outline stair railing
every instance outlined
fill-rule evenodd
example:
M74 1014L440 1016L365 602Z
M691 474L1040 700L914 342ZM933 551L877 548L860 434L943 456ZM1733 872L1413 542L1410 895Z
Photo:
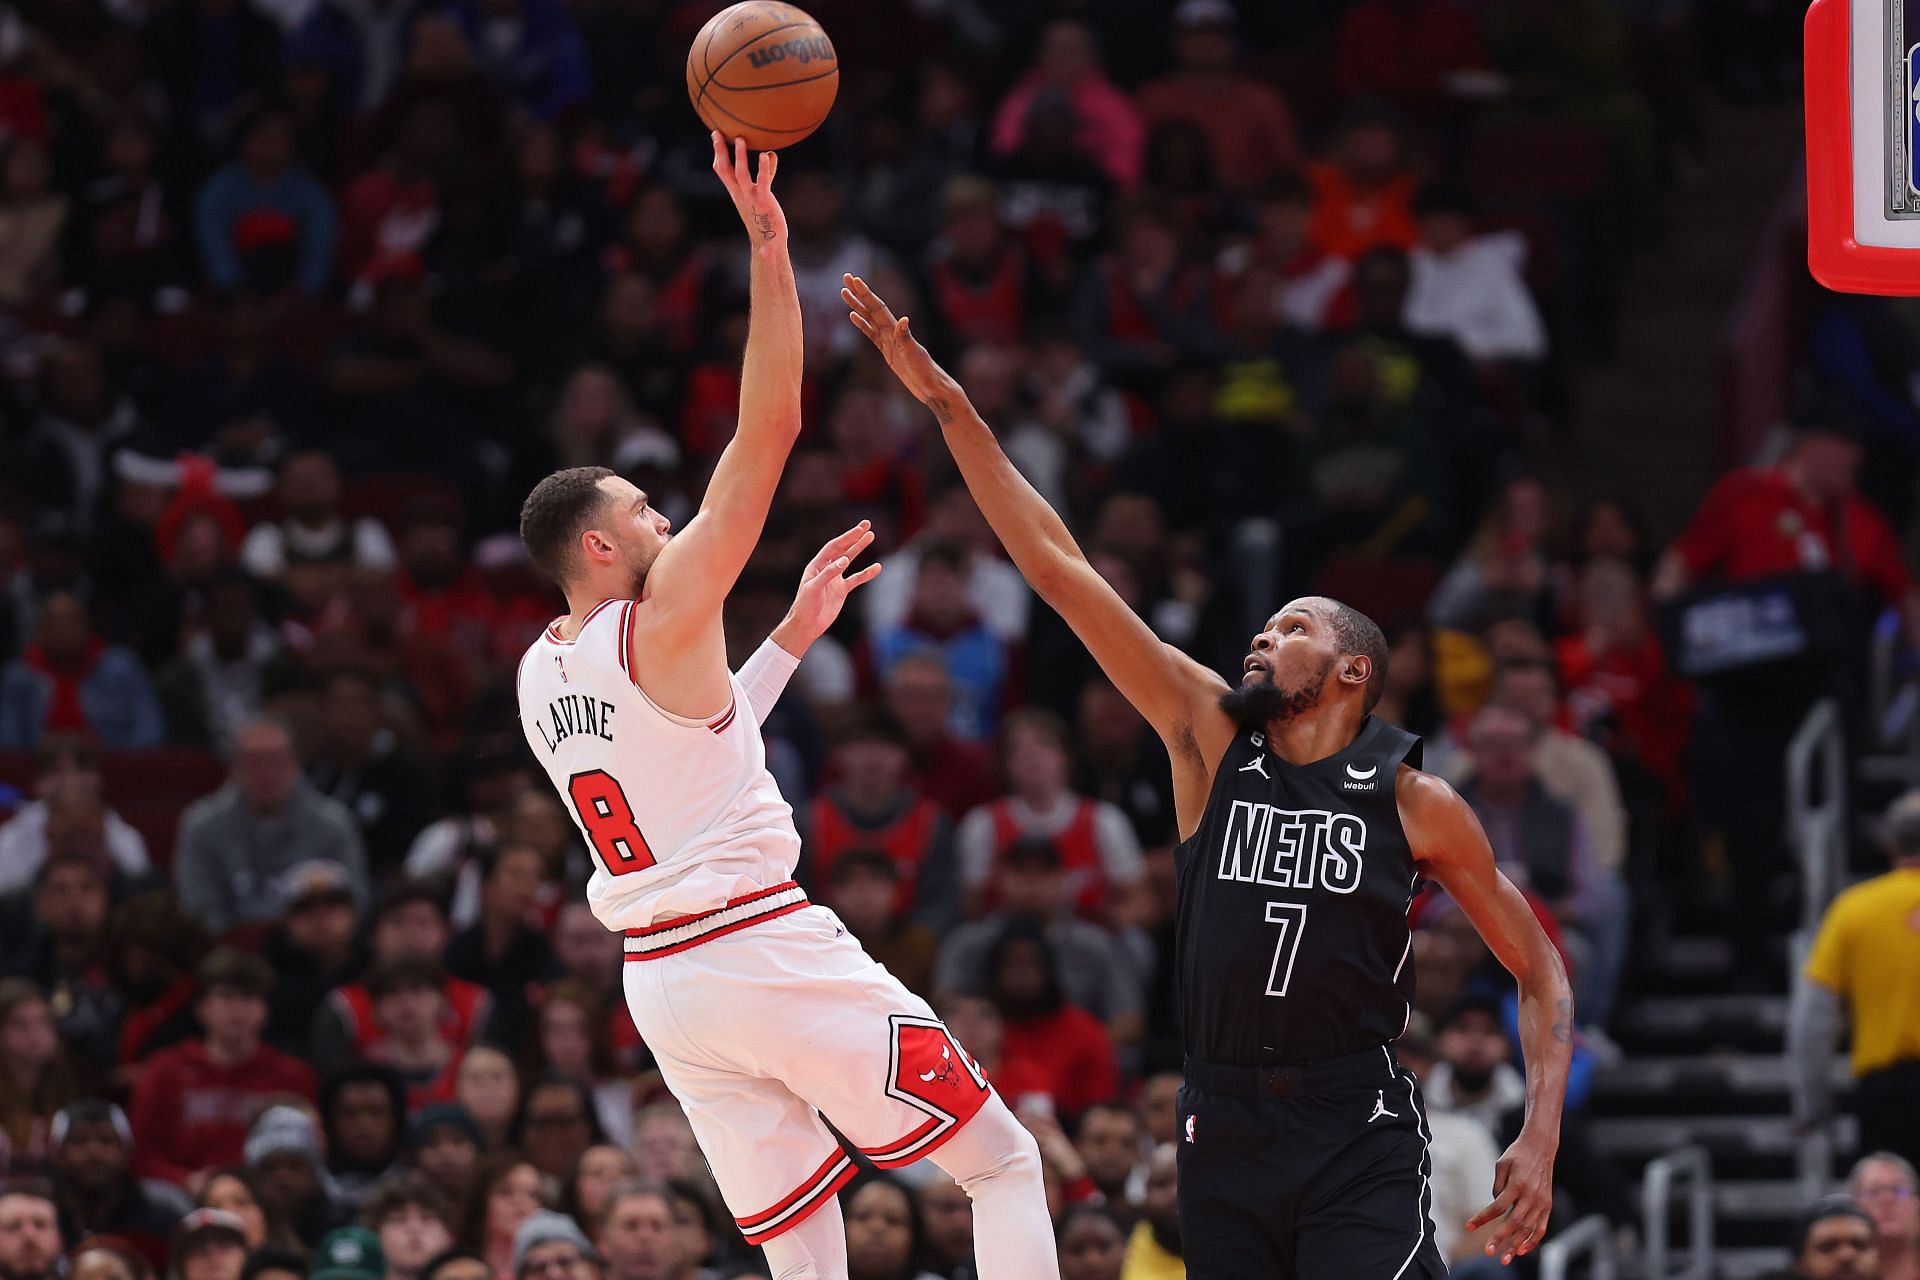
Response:
M1647 1164L1642 1183L1642 1224L1646 1280L1712 1280L1714 1236L1711 1166L1708 1152L1696 1145L1673 1150ZM1668 1231L1671 1206L1677 1191L1685 1193L1689 1235L1688 1260L1678 1270L1672 1268Z
M1792 938L1789 953L1797 978L1827 907L1839 890L1845 872L1848 823L1844 745L1838 704L1830 697L1815 703L1790 741L1785 760L1786 805L1786 837L1799 862L1802 897L1801 924ZM1805 1134L1796 1152L1796 1174L1802 1190L1810 1196L1820 1194L1830 1177L1836 1137L1833 1120ZM1813 1108L1800 1085L1795 1083L1794 1114L1809 1115ZM1820 786L1818 801L1812 797L1817 768Z
M1618 1280L1618 1269L1613 1240L1613 1229L1606 1218L1590 1213L1546 1242L1540 1249L1540 1280L1568 1280L1574 1261L1591 1257L1591 1264L1586 1274L1589 1280Z

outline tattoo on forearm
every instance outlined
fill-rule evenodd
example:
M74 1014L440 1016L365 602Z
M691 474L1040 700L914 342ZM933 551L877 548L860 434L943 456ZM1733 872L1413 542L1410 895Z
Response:
M938 397L927 402L942 426L951 424L954 415L949 398Z
M1567 997L1561 997L1557 1002L1556 1019L1551 1029L1551 1034L1556 1042L1566 1044L1571 1043L1573 1026L1573 1001Z
M771 224L770 216L762 213L754 213L753 218L759 230L763 240L771 240L774 236Z

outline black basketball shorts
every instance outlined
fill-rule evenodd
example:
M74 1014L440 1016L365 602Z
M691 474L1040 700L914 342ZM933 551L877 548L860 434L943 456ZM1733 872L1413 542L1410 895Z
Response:
M1179 1100L1178 1195L1184 1258L1190 1280L1443 1280L1447 1273L1430 1222L1428 1131L1417 1084L1384 1047L1351 1057L1292 1069L1219 1066L1189 1060Z

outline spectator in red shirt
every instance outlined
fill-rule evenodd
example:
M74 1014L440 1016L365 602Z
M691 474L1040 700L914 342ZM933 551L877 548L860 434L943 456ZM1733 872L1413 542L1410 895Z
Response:
M1695 700L1691 688L1671 674L1660 642L1649 625L1641 585L1630 567L1620 560L1595 559L1581 571L1578 588L1580 630L1558 641L1558 661L1571 715L1582 735L1606 739L1595 730L1610 717L1617 739L1609 749L1635 758L1661 780L1669 810L1675 813L1684 793L1682 760L1691 732Z
M1836 570L1857 585L1870 587L1882 605L1898 609L1909 638L1920 643L1920 599L1906 566L1896 533L1881 514L1857 494L1856 479L1864 453L1855 428L1839 412L1812 417L1796 425L1794 440L1785 458L1775 466L1744 468L1724 476L1709 492L1690 523L1660 561L1652 586L1656 596L1674 596L1696 580L1713 576L1738 583L1783 574Z
M954 818L993 798L999 790L992 750L988 744L957 739L950 731L952 700L951 680L944 662L930 652L902 656L886 673L884 691L886 705L906 735L911 755L910 784Z
M131 1116L136 1139L135 1174L183 1184L203 1170L240 1162L250 1122L274 1099L289 1095L311 1102L315 1092L313 1074L305 1063L262 1043L273 976L263 959L228 948L218 948L202 961L196 974L200 992L194 1008L204 1036L158 1052L147 1063L133 1094Z
M1786 457L1774 466L1745 468L1719 480L1686 529L1662 557L1653 582L1656 596L1673 596L1703 577L1733 583L1830 573L1899 612L1910 640L1920 640L1920 602L1894 532L1882 515L1857 494L1854 482L1863 457L1855 421L1838 409L1823 406L1802 417ZM1703 751L1702 800L1733 855L1729 925L1741 981L1761 985L1770 969L1772 939L1781 925L1775 886L1788 875L1792 857L1783 837L1783 793L1779 761L1810 708L1821 698L1838 694L1847 708L1845 681L1864 642L1859 613L1844 600L1821 600L1804 606L1823 615L1798 621L1823 624L1839 637L1837 650L1816 645L1781 659L1729 669L1711 676L1703 734L1720 749Z
M859 718L840 735L830 764L838 784L817 795L810 806L807 846L811 882L825 887L839 858L855 850L877 850L890 858L896 867L895 915L912 916L937 928L951 919L954 903L954 873L950 821L935 804L918 794L908 782L911 758L905 731L883 712Z
M1309 238L1320 249L1351 261L1382 244L1409 251L1418 240L1418 227L1411 208L1417 180L1405 164L1402 136L1392 116L1377 106L1357 110L1342 126L1329 159L1311 166L1309 173L1317 197Z
M1370 96L1382 97L1408 109L1432 108L1446 96L1452 74L1485 69L1485 55L1475 21L1452 0L1364 0L1347 11L1339 33L1337 78L1342 91L1351 97Z
M1290 111L1282 97L1269 86L1235 69L1234 9L1226 0L1185 0L1175 9L1174 70L1170 75L1146 85L1138 96L1141 113L1149 127L1173 120L1200 125L1209 139L1215 173L1222 188L1234 191L1252 190L1298 160L1298 144Z
M1117 1094L1119 1069L1108 1031L1094 1015L1066 1002L1056 972L1054 956L1042 923L1022 918L1010 919L988 957L989 996L1005 1020L1005 1051L1008 1057L1029 1060L1048 1076L1048 1091L1060 1112L1070 1117Z

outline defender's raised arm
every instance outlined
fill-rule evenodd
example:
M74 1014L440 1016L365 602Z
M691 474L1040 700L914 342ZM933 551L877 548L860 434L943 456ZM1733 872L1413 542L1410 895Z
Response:
M1160 640L1089 563L1056 511L1018 472L958 385L912 335L907 317L897 317L861 278L846 276L842 293L854 325L874 343L903 385L935 414L946 442L981 511L1030 585L1070 626L1124 696L1146 717L1167 745L1174 764L1179 825L1183 838L1197 826L1214 767L1234 729L1216 702L1228 687L1221 677Z

